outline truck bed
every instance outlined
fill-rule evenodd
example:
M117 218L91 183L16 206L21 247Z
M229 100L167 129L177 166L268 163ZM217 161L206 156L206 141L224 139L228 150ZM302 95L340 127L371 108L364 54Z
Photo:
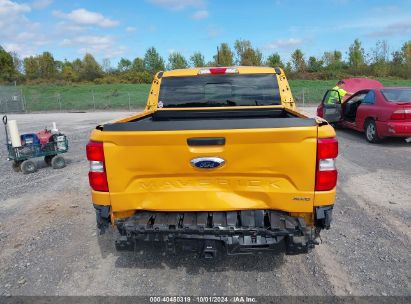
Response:
M284 109L268 109L261 109L213 110L160 110L142 117L125 122L105 124L102 128L103 131L166 131L189 130L215 130L265 128L309 127L310 126L316 126L316 121L311 118L301 118L294 115Z

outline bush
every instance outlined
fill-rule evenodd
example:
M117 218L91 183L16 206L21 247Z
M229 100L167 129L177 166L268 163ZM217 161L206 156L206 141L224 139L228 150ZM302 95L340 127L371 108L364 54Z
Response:
M153 76L149 73L146 71L142 72L130 71L131 72L124 73L121 78L125 80L129 83L138 83L136 84L145 83L151 83L153 79Z
M153 76L149 73L145 71L143 72L130 71L128 72L121 73L115 74L110 74L98 79L94 80L95 85L96 84L108 84L123 83L144 84L148 84L152 82L153 78Z
M95 79L94 82L96 84L111 84L118 83L118 77L117 77L113 75L107 75L103 77Z

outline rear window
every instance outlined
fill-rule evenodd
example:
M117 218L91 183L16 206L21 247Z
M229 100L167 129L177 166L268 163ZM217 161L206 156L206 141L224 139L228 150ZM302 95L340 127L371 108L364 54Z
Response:
M275 74L246 74L240 75L212 75L181 77L166 77L162 79L159 98L159 107L195 107L208 106L212 107L221 106L236 106L277 105L281 104L277 78Z
M411 102L411 89L382 89L381 91L386 100L390 102Z

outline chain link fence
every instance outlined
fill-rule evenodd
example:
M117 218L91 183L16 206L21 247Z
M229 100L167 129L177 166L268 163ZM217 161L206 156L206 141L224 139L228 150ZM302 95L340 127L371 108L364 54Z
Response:
M80 93L73 96L70 94L65 94L64 92L47 96L43 95L31 95L25 96L26 102L26 112L51 111L57 112L76 111L99 111L119 109L132 111L144 107L146 102L146 98L141 98L140 94L138 94L131 92L124 92L117 94L112 94L88 92Z
M113 89L102 92L97 90L79 90L74 92L67 88L62 87L57 89L52 93L45 93L27 90L29 92L24 92L21 88L13 86L0 86L0 113L45 112L43 111L56 112L89 111L122 110L135 111L144 108L146 103L149 87L144 88L138 91L134 91L125 89ZM322 99L324 94L329 87L325 86L322 88L296 87L292 89L294 99L298 107L313 106L317 105Z
M18 113L25 112L26 109L25 106L24 96L21 89L15 86L0 85L0 113Z
M311 106L315 106L317 105L321 102L326 91L330 89L330 87L329 86L325 86L320 88L317 87L315 88L299 87L292 90L293 96L296 103L299 107Z

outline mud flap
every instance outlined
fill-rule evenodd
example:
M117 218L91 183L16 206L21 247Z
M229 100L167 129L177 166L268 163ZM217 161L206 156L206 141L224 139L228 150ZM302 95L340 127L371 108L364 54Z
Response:
M328 206L316 207L315 210L315 226L322 229L330 229L332 218L333 204L332 206Z
M94 205L93 205L95 209L96 215L97 228L99 229L100 235L104 234L106 230L109 226L110 222L110 206Z

